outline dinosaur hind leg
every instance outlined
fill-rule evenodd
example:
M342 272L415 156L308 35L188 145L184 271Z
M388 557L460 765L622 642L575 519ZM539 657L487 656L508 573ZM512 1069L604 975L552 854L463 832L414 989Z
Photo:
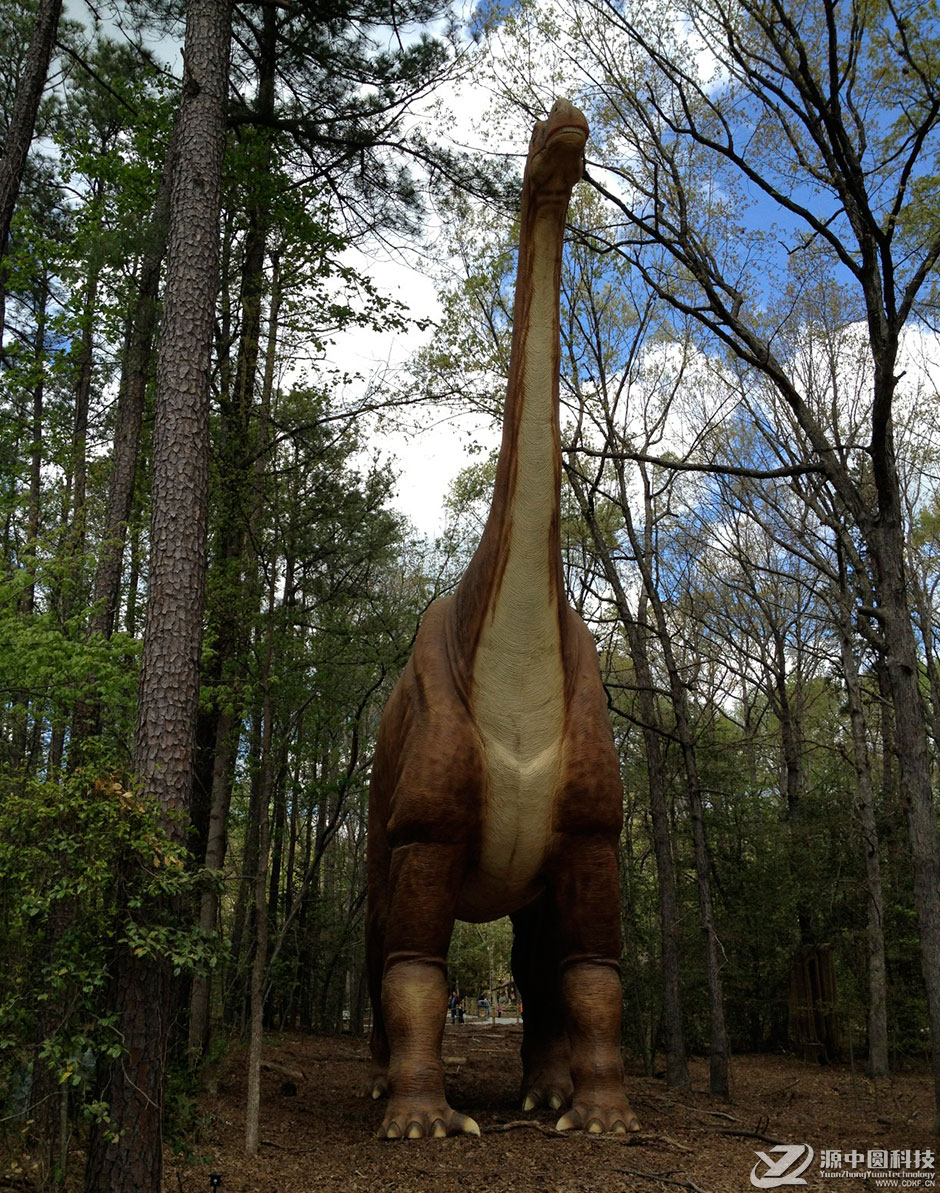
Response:
M514 935L512 954L513 976L522 999L524 1028L522 1050L523 1072L521 1095L523 1109L527 1111L542 1107L558 1111L570 1103L572 1092L568 1036L565 1027L561 996L559 938L557 916L550 895L544 895L535 903L512 916Z

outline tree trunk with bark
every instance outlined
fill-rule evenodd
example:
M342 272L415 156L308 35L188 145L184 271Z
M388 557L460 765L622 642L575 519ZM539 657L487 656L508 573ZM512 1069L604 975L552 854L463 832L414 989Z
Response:
M709 999L710 1046L710 1095L725 1098L729 1095L729 1042L724 1011L720 950L712 896L709 859L704 817L704 806L686 690L672 644L672 636L665 610L652 570L652 535L655 517L648 479L644 476L645 522L644 542L640 540L632 515L621 461L620 478L621 507L634 555L638 562L647 599L652 610L655 628L667 673L677 736L682 754L692 830L696 878L705 948L706 979Z
M190 804L203 611L209 438L209 375L217 283L218 235L231 31L229 0L190 0L187 9L182 97L177 130L178 165L171 189L166 287L157 378L157 406L154 436L151 554L134 763L144 797L154 801L165 814L168 828L179 840ZM127 1050L108 1075L104 1092L111 1116L110 1131L95 1130L90 1141L86 1174L86 1193L160 1193L162 1182L162 1107L166 1058L173 1011L173 980L168 957L133 954L125 946L118 952L115 981L118 1030Z
M62 0L41 0L37 9L35 26L23 72L20 77L0 160L0 359L5 323L6 286L7 278L6 259L11 225L22 181L43 90L46 82L62 8Z
M274 704L271 683L271 666L275 628L275 571L272 567L268 600L268 614L266 619L264 656L261 679L263 694L263 719L258 837L259 846L254 888L255 939L250 981L249 1042L245 1135L245 1153L251 1158L258 1153L259 1137L261 1059L264 1023L265 979L268 962L268 905L267 884L270 849L270 805L274 785L273 732Z
M932 1043L931 1057L936 1110L934 1130L940 1133L940 853L938 849L937 820L928 755L926 712L920 686L920 670L904 579L904 547L900 524L877 527L870 538L877 571L878 608L885 640L885 662L891 690L899 776L909 834L922 967L926 991Z
M146 389L151 373L151 362L156 324L161 266L166 250L170 184L174 158L175 135L169 148L163 174L151 217L146 249L141 260L133 308L130 313L128 335L120 387L106 513L92 595L93 611L89 631L108 637L113 633L117 616L128 521L131 513Z
M148 241L139 269L135 296L128 319L104 525L102 530L92 589L92 610L87 633L110 639L114 631L118 612L127 530L132 509L147 385L151 376L151 363L156 327L161 266L165 254L169 208L169 175L172 168L173 146L171 142L150 222ZM73 717L70 744L70 761L81 761L86 742L101 732L101 708L99 702L83 700L77 703Z
M853 648L853 637L847 594L839 592L837 617L842 665L851 728L852 752L856 778L856 801L865 853L867 902L866 933L868 960L868 1069L872 1077L888 1076L889 1071L887 1011L887 985L884 934L884 902L874 795L868 749L868 739L859 672Z

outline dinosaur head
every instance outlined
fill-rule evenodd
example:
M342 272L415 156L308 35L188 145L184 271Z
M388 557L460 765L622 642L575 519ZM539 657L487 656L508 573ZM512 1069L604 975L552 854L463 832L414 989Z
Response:
M555 102L547 119L535 124L530 142L525 172L524 187L527 197L539 203L552 200L567 203L572 189L582 176L584 165L584 150L589 131L585 115L566 99L560 98Z

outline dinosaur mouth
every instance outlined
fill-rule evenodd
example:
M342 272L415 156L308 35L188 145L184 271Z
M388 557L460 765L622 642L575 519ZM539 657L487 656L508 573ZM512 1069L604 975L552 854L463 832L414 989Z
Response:
M565 125L553 131L548 139L548 144L551 144L558 140L562 139L569 141L575 138L582 143L586 142L588 135L588 131L584 126L578 125Z

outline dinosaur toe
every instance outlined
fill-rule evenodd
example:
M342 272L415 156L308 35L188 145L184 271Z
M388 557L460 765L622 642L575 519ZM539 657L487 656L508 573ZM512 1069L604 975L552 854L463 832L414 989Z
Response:
M378 1138L387 1140L444 1138L449 1135L465 1134L479 1136L480 1128L473 1119L454 1110L445 1103L440 1106L424 1106L390 1105L389 1110L377 1134Z
M571 1091L557 1086L534 1086L529 1088L525 1094L523 1102L523 1111L527 1112L542 1108L546 1108L555 1111L562 1110L571 1100Z
M584 1129L589 1134L610 1134L623 1136L640 1130L638 1121L625 1099L613 1105L595 1106L575 1103L556 1123L556 1130L563 1131Z

